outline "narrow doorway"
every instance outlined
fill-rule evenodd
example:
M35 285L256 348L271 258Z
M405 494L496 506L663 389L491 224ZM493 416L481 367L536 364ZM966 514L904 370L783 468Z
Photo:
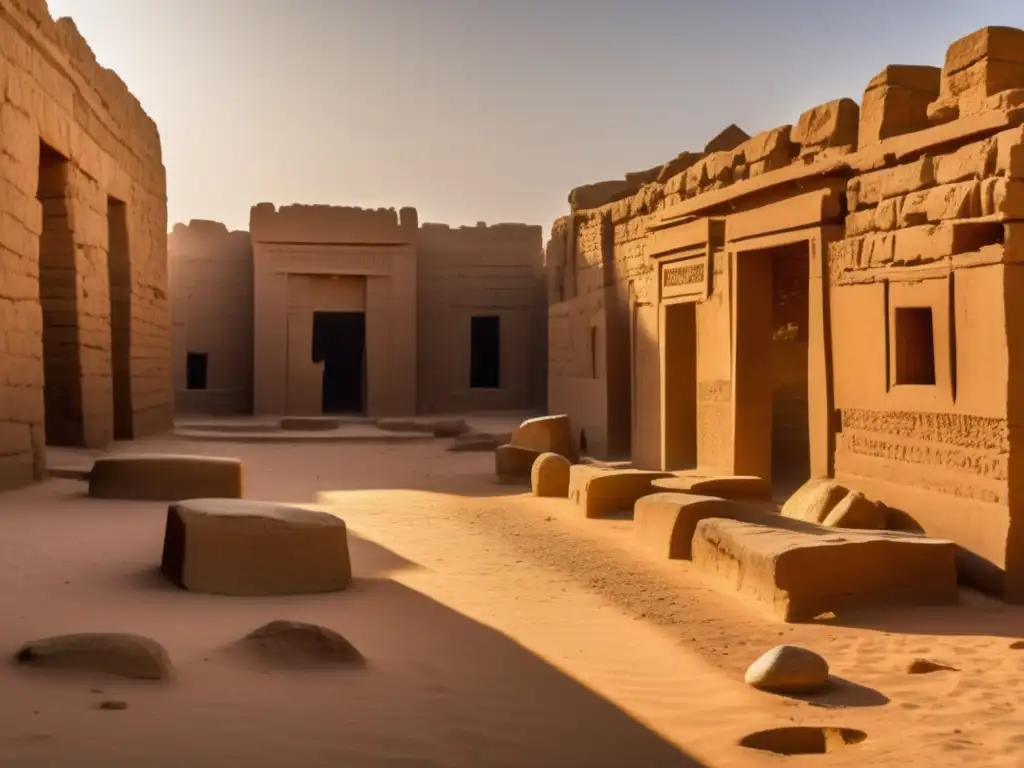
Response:
M85 439L82 394L80 339L75 253L75 247L68 215L68 159L41 141L39 158L37 196L42 208L42 230L39 243L39 289L43 320L42 338L44 379L45 433L47 445L75 447L83 446Z
M475 316L471 318L470 360L470 388L501 388L500 368L501 351L500 342L500 316Z
M187 352L186 367L186 388L189 390L206 390L208 386L208 353Z
M127 440L134 438L131 386L130 352L131 316L131 285L126 206L124 202L108 197L107 212L108 234L108 271L110 302L111 352L114 430L114 439Z
M736 471L741 474L752 474L771 479L775 495L782 499L810 478L810 430L808 392L809 376L809 250L806 241L773 249L740 253L738 257L735 301L736 327L734 386Z
M323 362L322 413L363 413L365 409L365 312L313 312L313 362Z
M695 302L665 305L663 352L664 389L663 398L662 461L666 470L672 471L693 468L697 466L697 327Z

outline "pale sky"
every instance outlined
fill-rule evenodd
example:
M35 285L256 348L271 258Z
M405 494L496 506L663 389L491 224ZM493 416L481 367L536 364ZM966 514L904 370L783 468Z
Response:
M887 64L941 64L949 42L984 25L1024 26L1024 0L289 0L48 0L52 16L72 16L102 64L117 71L159 126L168 174L169 222L214 218L233 228L247 228L250 206L260 201L419 208L420 220L464 224L521 221L545 226L566 212L570 188L658 165L684 150L697 150L732 121L751 133L795 121L802 110L845 95L859 101L867 81Z

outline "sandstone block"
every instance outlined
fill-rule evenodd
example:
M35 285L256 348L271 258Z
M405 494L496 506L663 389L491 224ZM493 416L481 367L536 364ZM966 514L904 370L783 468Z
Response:
M569 491L569 482L571 463L564 456L554 453L542 453L533 463L531 470L531 489L534 496L543 497L554 497L567 498Z
M242 461L232 458L162 454L109 455L96 460L89 475L89 495L97 498L165 501L177 501L188 498L201 497L242 498Z
M995 169L999 174L1012 178L1024 178L1024 126L1018 126L1007 131L1002 132L995 137L996 149Z
M529 482L531 478L532 467L535 461L543 452L508 444L497 447L495 451L495 472L500 482Z
M328 431L340 428L341 422L339 419L327 417L286 417L279 421L279 428L286 431Z
M969 181L936 187L912 193L903 199L899 221L900 227L910 227L947 220L972 218L981 215L981 181Z
M166 521L161 570L168 579L184 589L213 594L247 596L319 593L343 590L351 584L351 573L346 526L343 520L329 513L284 504L234 499L194 499L170 505Z
M847 203L850 211L877 205L886 199L903 196L931 186L935 183L932 156L925 156L916 161L892 168L886 168L864 174L850 181L847 187Z
M953 153L935 156L933 160L934 176L935 183L942 185L970 179L982 179L992 175L995 170L996 152L996 142L993 138L965 145Z
M681 182L681 174L705 156L703 153L686 152L682 152L676 158L663 165L656 180L660 183L666 184L671 179L679 179ZM677 183L677 185L673 192L678 192L680 188ZM665 193L669 193L667 187Z
M859 106L851 99L843 98L820 105L803 113L791 133L791 140L795 143L801 145L801 154L816 148L856 145L859 125Z
M634 506L634 534L638 543L647 551L658 558L690 560L692 550L692 539L698 523L702 520L712 518L734 519L769 524L776 515L771 511L725 499L686 493L656 492L638 499Z
M1024 219L1024 179L993 178L988 180L982 185L983 191L980 197L980 215L987 217L995 217L1007 220L1019 220Z
M123 633L80 633L50 637L25 643L15 656L19 663L40 667L95 672L126 678L152 680L168 680L171 676L171 663L166 650L157 641L139 635Z
M884 139L924 129L929 125L927 110L929 104L938 97L940 88L941 70L937 67L893 65L887 67L870 81L866 89L861 103L858 142L860 148Z
M825 527L870 530L882 530L886 528L887 515L886 510L880 505L867 499L864 495L857 492L848 492L832 509L825 517L822 522Z
M948 221L940 223L924 225L896 231L894 264L913 264L933 262L951 255L973 252L1002 238L1002 228L1000 224L990 222Z
M730 124L711 140L707 144L704 149L704 153L708 154L720 152L730 152L740 146L750 138L748 134L734 124Z
M832 479L811 479L790 496L784 504L780 512L783 517L815 523L822 523L836 506L850 491Z
M657 478L666 477L669 473L629 469L610 469L585 465L573 465L570 470L569 498L590 519L633 510L636 500L653 492L652 481Z
M807 621L822 613L893 604L952 604L957 603L956 544L893 531L865 532L819 528L813 532L773 528L753 523L715 518L699 522L693 540L694 565L722 580L743 596L760 603L784 621Z
M1024 31L1009 27L991 26L980 29L957 40L948 47L942 74L949 74L963 70L984 59L992 59L1013 62L1024 63Z
M829 665L823 657L812 651L793 645L780 645L761 656L749 667L745 675L745 683L760 690L782 694L805 694L817 692L826 686L829 680Z
M772 496L771 484L756 476L704 475L697 472L680 472L668 477L654 480L652 484L657 489L678 493L684 493L738 500L770 500Z
M569 415L560 414L533 418L525 421L512 433L510 444L522 448L530 449L539 453L550 452L560 454L571 460L575 458L576 454Z

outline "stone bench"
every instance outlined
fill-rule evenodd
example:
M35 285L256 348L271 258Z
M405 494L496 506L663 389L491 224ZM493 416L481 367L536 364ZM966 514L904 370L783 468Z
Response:
M284 504L236 499L194 499L170 505L166 520L161 571L170 581L187 590L214 594L247 596L319 593L343 590L352 583L346 526L343 520L329 513Z
M663 492L644 496L637 500L634 506L634 534L639 544L652 555L661 558L690 560L691 556L691 545L699 521L710 518L722 518L758 522L772 526L779 518L772 506L738 502L721 498L683 493ZM655 480L653 485L658 486L664 481Z
M653 493L652 480L668 476L669 473L631 469L610 469L586 465L574 465L570 468L569 487L569 498L589 518L603 517L618 513L631 511L639 498Z
M702 496L741 500L772 500L772 485L759 477L703 474L696 472L683 472L653 481L655 489L678 493L687 493Z
M730 584L739 594L759 602L785 621L807 621L822 613L892 604L952 604L957 602L956 546L951 542L894 531L870 531L837 530L780 517L783 527L718 518L700 520L692 540L692 559L696 566Z
M279 420L279 429L286 431L329 431L339 429L342 424L341 419L326 417L284 417Z
M241 498L243 490L242 461L234 458L164 454L141 454L102 457L96 460L89 474L89 495L98 498L134 500L172 501L200 497Z

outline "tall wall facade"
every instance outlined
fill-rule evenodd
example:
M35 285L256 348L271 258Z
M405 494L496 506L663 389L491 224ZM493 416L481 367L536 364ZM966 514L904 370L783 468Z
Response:
M252 246L248 231L229 231L222 223L192 220L188 225L176 224L168 238L168 252L173 324L173 370L176 413L226 415L251 413L253 405L253 263Z
M101 448L115 438L135 437L169 428L172 419L171 342L166 250L166 188L158 129L115 73L101 67L70 19L51 20L44 0L0 0L0 149L4 193L0 205L0 368L0 489L21 485L44 476L46 444Z
M549 292L549 409L569 413L592 455L631 455L636 466L761 475L786 492L810 477L833 477L891 508L893 524L952 539L962 546L965 576L1011 599L1024 599L1024 519L1013 427L1021 418L1022 323L1014 315L1023 300L1024 237L1024 30L989 27L953 43L942 66L889 66L870 81L860 101L844 98L811 108L793 123L750 136L732 125L700 152L684 152L660 168L572 190L569 216L555 222L547 249Z

